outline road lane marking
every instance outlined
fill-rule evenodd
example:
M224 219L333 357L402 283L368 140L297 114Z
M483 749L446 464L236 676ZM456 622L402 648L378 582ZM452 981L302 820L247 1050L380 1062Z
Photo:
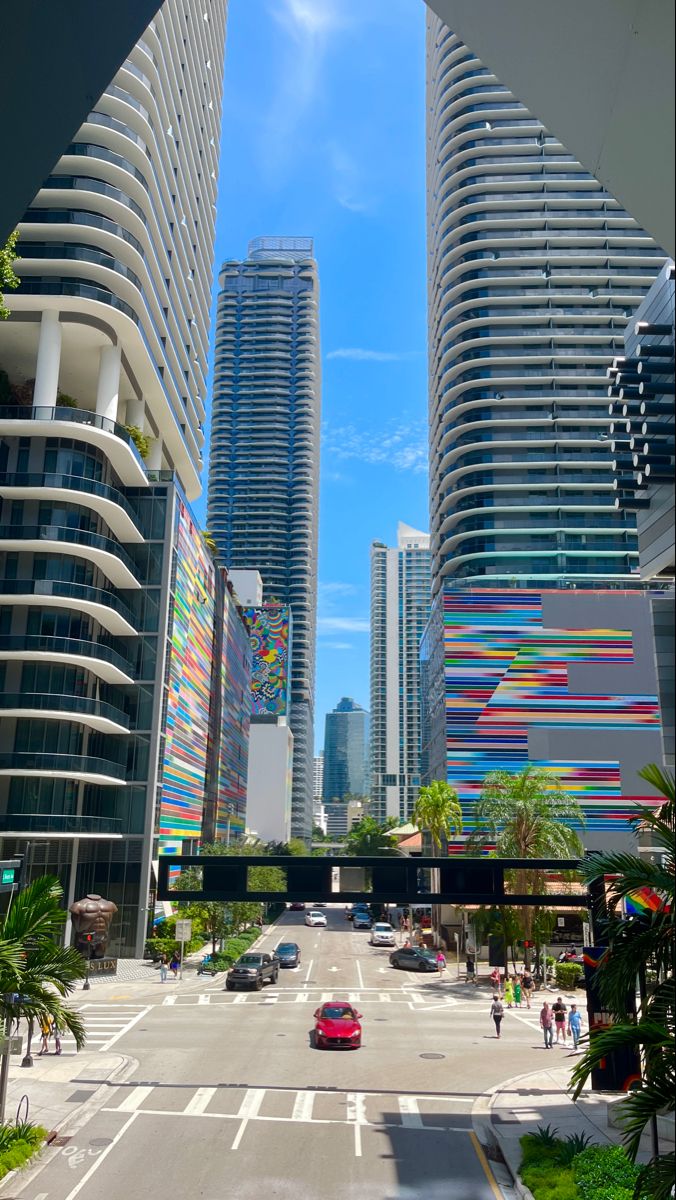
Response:
M348 995L348 999L350 1003L356 1004L361 1003L360 994L355 992L350 992Z
M175 1005L177 999L176 995L170 995L163 998L162 1006L168 1006Z
M265 1089L248 1089L236 1117L241 1118L241 1123L231 1147L232 1151L238 1149L247 1126L250 1119L255 1119L258 1115L259 1110L265 1095Z
M112 1037L102 1046L102 1050L108 1050L125 1035L142 1019L150 1012L150 1006L147 1006L133 1017Z
M200 993L198 996L198 1005L208 1005L210 1002L210 995L205 993Z
M398 1096L398 1103L402 1125L406 1128L423 1128L423 1122L419 1110L417 1101L415 1098L407 1096Z
M247 999L247 993L237 993L233 998L233 1003L245 1003Z
M316 1093L312 1091L298 1092L295 1100L291 1119L295 1121L303 1121L308 1122L312 1120L312 1111Z
M308 993L298 993L295 998L295 1003L309 1001L310 997Z
M354 1129L355 1146L354 1150L356 1158L362 1156L361 1132L361 1128L359 1124L355 1122Z
M391 996L389 993L385 993L381 992L378 997L379 1001L389 1003L391 1002Z
M138 1112L134 1111L118 1132L114 1136L109 1143L98 1156L90 1168L78 1183L69 1193L65 1200L74 1200L92 1176L109 1154L119 1142L127 1131L135 1121L139 1114Z
M486 1178L496 1200L503 1200L503 1194L496 1183L495 1178L480 1141L474 1131L470 1130L469 1135L476 1154L483 1169Z
M346 1117L348 1121L353 1121L359 1124L366 1125L370 1124L365 1114L366 1093L346 1093Z
M185 1115L191 1115L204 1113L211 1099L217 1092L217 1087L199 1087L188 1103L183 1111Z
M154 1089L154 1086L138 1085L131 1090L124 1098L118 1107L117 1111L124 1112L136 1112L142 1102L150 1096Z
M356 967L358 978L358 983L360 988L364 989L364 982L360 963L358 959L356 961Z
M310 960L308 965L307 974L304 983L306 985L310 978L314 962L314 960Z

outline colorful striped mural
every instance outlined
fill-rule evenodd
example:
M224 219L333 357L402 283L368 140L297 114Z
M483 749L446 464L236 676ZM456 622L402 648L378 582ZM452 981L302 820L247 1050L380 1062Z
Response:
M223 647L221 670L221 733L216 814L216 839L229 841L243 835L245 829L249 731L250 715L247 701L251 687L251 648L247 626L231 597L226 594L225 601Z
M189 509L177 495L174 553L174 578L168 627L169 649L166 678L166 711L160 796L158 833L161 838L195 839L200 837L204 802L214 633L215 591L213 562Z
M609 694L602 688L594 695L576 695L569 687L569 668L573 663L626 664L633 662L632 631L626 628L552 629L543 626L541 591L508 590L461 592L448 588L443 597L445 712L448 781L457 789L463 809L466 834L473 829L473 811L486 775L493 770L519 771L529 763L550 772L582 806L588 827L596 832L614 828L629 817L636 799L651 799L623 794L620 763L604 753L604 731L634 732L647 729L659 732L661 718L656 694ZM599 758L593 761L563 760L540 761L529 756L529 732L537 728L598 730Z

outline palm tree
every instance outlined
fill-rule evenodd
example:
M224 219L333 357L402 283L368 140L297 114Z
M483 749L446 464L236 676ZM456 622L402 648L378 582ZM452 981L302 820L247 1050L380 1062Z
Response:
M676 1084L674 964L674 895L676 795L674 777L652 764L639 773L666 801L657 812L638 807L633 825L637 833L647 833L650 845L657 851L652 862L643 855L627 853L594 854L584 862L582 874L588 885L605 882L604 906L609 911L599 914L608 948L598 967L601 1000L614 1019L611 1028L592 1035L589 1047L574 1069L572 1079L576 1099L591 1071L600 1064L602 1058L620 1048L633 1048L643 1060L641 1087L629 1094L623 1106L624 1143L631 1158L635 1160L643 1131L651 1123L655 1131L657 1114L674 1111ZM672 1195L675 1164L673 1151L661 1156L654 1141L654 1156L641 1173L635 1194L664 1200ZM624 901L631 896L648 898L646 910L623 916ZM641 997L636 1020L627 1016L627 997L636 993L637 972Z
M446 846L449 834L454 833L458 834L462 832L463 816L457 793L446 781L438 780L420 788L411 816L413 821L420 829L429 832L432 842L432 854L435 858L438 852ZM440 906L435 904L432 908L432 927L435 940L439 942ZM439 891L438 871L435 867L433 872L432 885L433 890Z
M542 769L527 766L517 774L504 771L492 772L486 777L480 798L475 810L475 830L468 840L467 851L471 854L483 853L491 845L493 857L524 859L551 858L577 858L583 854L583 846L575 826L584 826L584 815L578 803L564 791L560 780ZM508 880L518 894L537 894L545 891L544 872L523 867L508 873ZM522 917L524 940L531 941L537 909L524 907ZM526 965L530 966L530 954L526 948L525 957Z
M202 539L212 558L216 558L218 554L218 545L212 533L208 529L202 530Z
M356 822L348 833L345 841L346 853L351 855L372 856L394 856L397 852L397 846L396 841L389 832L397 823L392 817L382 824L370 816L365 816L360 821Z
M0 932L0 1015L3 1019L26 1017L29 1027L29 1041L26 1058L30 1061L30 1040L35 1021L45 1016L52 1018L58 1028L70 1031L79 1050L85 1043L84 1025L79 1014L62 1003L62 999L72 992L76 982L86 975L86 962L76 949L59 945L56 939L66 921L66 912L62 907L63 891L56 877L44 876L33 881L17 895L4 919ZM2 997L13 993L21 996L16 1005L6 1001Z

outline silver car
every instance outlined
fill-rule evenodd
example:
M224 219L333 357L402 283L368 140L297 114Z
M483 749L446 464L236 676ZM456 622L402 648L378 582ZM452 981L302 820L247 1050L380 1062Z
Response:
M395 946L395 932L393 928L389 923L381 922L376 922L371 929L370 945L374 945Z

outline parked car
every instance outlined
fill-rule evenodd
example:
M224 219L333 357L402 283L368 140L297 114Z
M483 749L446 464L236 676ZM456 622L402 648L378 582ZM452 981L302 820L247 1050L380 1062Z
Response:
M372 945L378 945L395 946L395 932L393 928L389 923L381 922L377 922L372 925L370 943Z
M372 925L372 919L369 910L357 910L353 917L353 930L370 930Z
M280 967L296 967L300 965L301 957L301 951L299 945L294 942L285 942L278 945L275 949L275 956L278 958Z
M278 978L280 964L276 956L266 953L245 953L234 963L228 972L225 985L227 990L234 990L239 986L248 987L261 990L265 981L276 983Z
M362 1030L360 1022L362 1017L349 1002L331 1001L323 1004L314 1013L315 1022L314 1039L315 1047L319 1049L330 1048L359 1048L361 1044Z
M311 909L305 914L305 924L314 927L325 927L327 924L326 916L321 912L317 910Z
M403 947L394 951L390 956L389 961L392 966L401 969L424 971L437 971L436 954L426 948L410 947Z

